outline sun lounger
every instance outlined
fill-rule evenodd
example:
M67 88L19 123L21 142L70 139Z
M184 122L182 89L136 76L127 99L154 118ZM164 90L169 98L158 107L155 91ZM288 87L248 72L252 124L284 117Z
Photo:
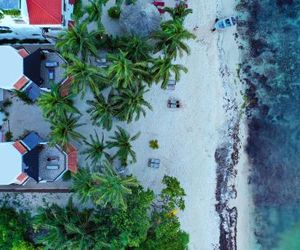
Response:
M59 62L53 61L47 61L45 64L46 67L49 68L58 67L59 66Z
M168 82L167 89L170 90L175 90L176 82L174 79L170 79Z
M53 68L49 68L48 70L48 74L49 80L54 80L55 78L55 72Z
M58 170L59 169L59 165L47 165L46 168L48 170Z
M155 168L159 168L160 164L160 159L150 158L148 162L148 167Z
M167 106L169 107L167 108L180 108L181 106L181 104L179 100L173 99L169 99L168 102Z

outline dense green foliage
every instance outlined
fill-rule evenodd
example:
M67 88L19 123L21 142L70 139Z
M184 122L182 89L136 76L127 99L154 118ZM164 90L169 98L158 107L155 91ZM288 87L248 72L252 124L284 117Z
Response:
M134 177L130 176L120 177L115 171L112 166L110 162L106 161L102 165L102 172L95 172L91 173L89 169L80 169L78 173L74 177L74 184L73 189L78 195L81 200L85 202L90 199L97 205L101 205L103 207L107 207L109 206L116 209L119 208L127 208L126 200L127 196L132 193L131 187L138 187L138 182Z
M118 19L119 18L121 13L121 9L120 6L116 6L118 5L114 6L108 9L108 14L111 18L116 19Z
M104 197L109 198L110 201L106 203L101 202L100 205L92 209L79 210L70 202L66 208L61 208L56 205L52 205L40 210L34 221L35 228L39 232L44 232L40 236L38 242L43 244L48 249L70 250L73 249L122 249L151 250L155 249L162 250L186 250L189 239L188 235L180 229L180 224L173 210L169 210L172 206L167 204L170 202L160 197L163 202L155 202L153 192L149 190L145 190L131 177L118 177L116 173L106 173L107 168L102 174L89 172L85 169L81 169L79 173L75 177L74 190L83 202L93 199L93 195L99 199ZM181 188L177 183L175 178L164 176L164 182L166 186L162 191L161 197L163 193L171 193L174 199L177 194L182 195ZM114 204L115 200L120 200L121 196L124 202ZM95 194L94 189L99 189ZM102 189L100 183L104 183ZM105 167L111 168L109 164ZM120 190L121 186L126 186Z
M0 250L31 250L35 249L33 246L32 242L29 238L30 232L31 234L30 216L28 213L22 212L18 213L17 211L12 208L3 205L0 209Z

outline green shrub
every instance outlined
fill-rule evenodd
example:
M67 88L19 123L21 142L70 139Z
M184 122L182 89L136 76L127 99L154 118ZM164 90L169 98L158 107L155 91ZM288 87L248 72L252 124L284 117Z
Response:
M31 104L29 105L33 104L33 101L26 95L27 94L23 92L18 90L16 90L14 91L17 97L27 104Z
M0 9L0 20L4 18L4 15L2 11Z
M5 101L4 100L2 104L4 108L11 106L12 104L11 100L7 99Z
M77 20L81 18L84 14L82 10L83 10L82 4L82 0L77 0L75 3L73 13L74 19Z
M11 9L9 10L2 10L5 15L9 15L15 17L16 17L20 16L21 12L19 9Z
M71 180L72 176L71 170L70 172L68 169L68 171L64 173L62 177L63 181L67 181Z
M158 149L159 147L158 140L154 139L156 140L150 140L149 143L150 148L154 149Z
M121 8L118 6L114 6L108 9L108 14L111 18L116 19L118 19L120 16L121 12Z
M5 141L8 142L12 141L13 139L13 135L11 131L9 131L5 133Z
M30 239L31 230L30 219L30 214L22 212L18 212L13 208L2 206L0 209L0 249L4 250L8 249L13 250L33 250L35 249Z
M135 4L137 0L126 0L125 4L126 2L126 5Z

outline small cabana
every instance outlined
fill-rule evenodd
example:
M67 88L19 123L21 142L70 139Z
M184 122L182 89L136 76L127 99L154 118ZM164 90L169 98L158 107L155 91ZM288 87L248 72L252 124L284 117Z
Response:
M141 37L145 37L151 34L159 29L160 27L161 18L159 12L156 7L152 4L142 1L138 1L134 4L128 5L123 7L121 12L120 19L120 24L123 30L127 33Z

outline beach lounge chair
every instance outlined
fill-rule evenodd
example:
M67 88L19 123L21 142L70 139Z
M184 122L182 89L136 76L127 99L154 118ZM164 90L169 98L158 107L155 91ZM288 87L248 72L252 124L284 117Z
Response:
M59 66L59 62L53 61L47 61L45 64L45 65L47 68L51 68L58 67Z
M58 170L59 169L59 165L47 165L46 168L48 170Z
M160 167L160 159L150 158L148 162L148 167L152 168L156 168L156 169Z
M174 79L169 79L167 87L168 90L175 90L176 82Z
M181 106L181 105L180 101L172 98L173 99L169 99L168 101L168 105L167 103L168 108L180 108Z
M55 72L54 68L49 68L48 70L48 74L49 80L54 80L55 78Z

